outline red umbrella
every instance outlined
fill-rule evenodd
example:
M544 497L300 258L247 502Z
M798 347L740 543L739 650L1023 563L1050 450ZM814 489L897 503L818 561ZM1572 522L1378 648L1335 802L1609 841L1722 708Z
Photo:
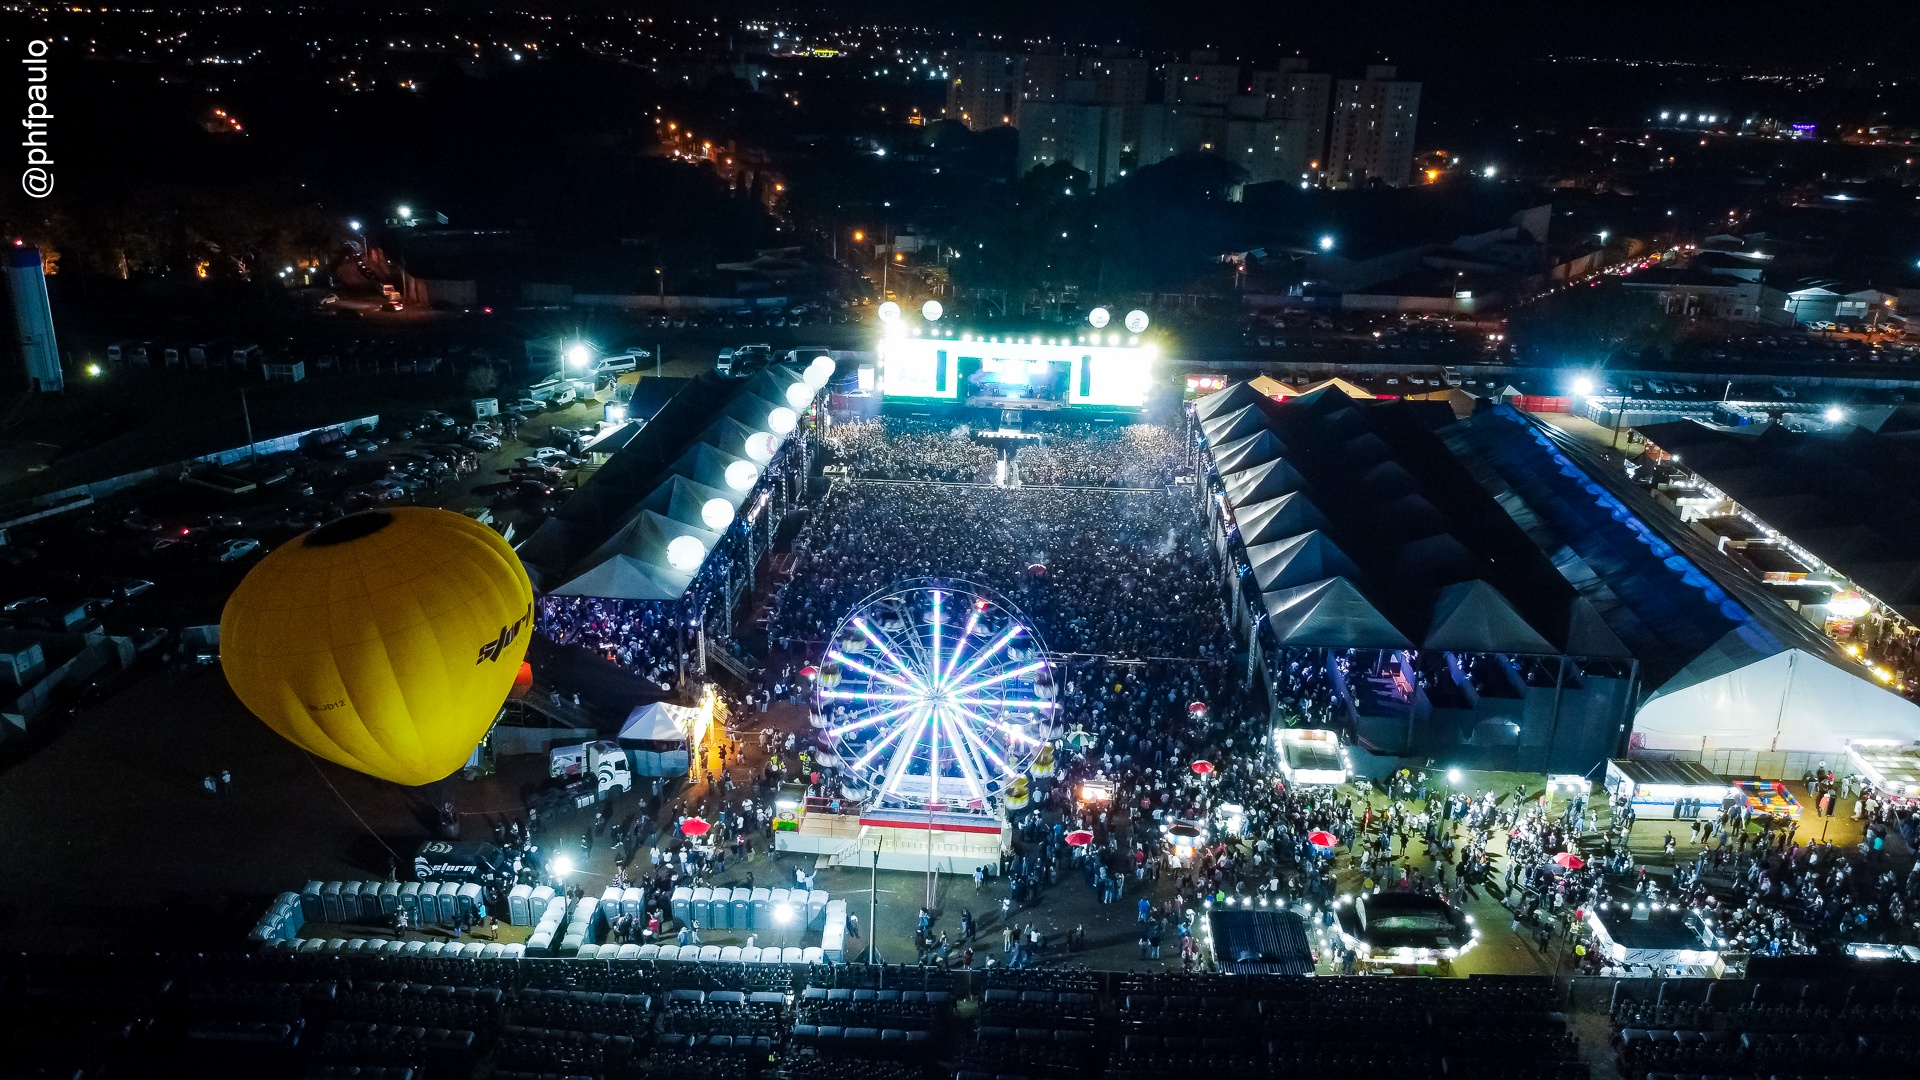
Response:
M681 823L680 829L685 835L697 837L707 834L712 827L707 821L697 818L690 818Z
M1553 864L1563 869L1570 870L1582 869L1586 864L1585 860L1570 852L1562 852L1554 856L1552 860Z
M1316 830L1309 833L1307 839L1310 844L1317 847L1330 848L1336 847L1339 842L1335 835L1323 830Z
M1094 835L1088 830L1075 830L1065 834L1064 839L1069 846L1076 847L1086 846L1094 840Z
M1216 767L1210 761L1202 760L1193 762L1191 766L1193 772L1203 776L1213 773Z
M1209 711L1209 707L1205 702L1199 701L1195 701L1189 704L1188 709L1190 715L1196 717L1205 716Z
M810 680L818 675L819 670L816 666L808 665L801 668L799 674L804 678Z

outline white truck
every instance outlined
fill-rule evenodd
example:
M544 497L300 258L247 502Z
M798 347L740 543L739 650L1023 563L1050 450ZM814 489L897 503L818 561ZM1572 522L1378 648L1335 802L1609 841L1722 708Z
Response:
M557 779L581 779L590 776L596 781L596 797L607 798L613 791L630 792L633 786L633 771L627 752L614 741L601 740L584 743L553 747L550 751L550 776Z

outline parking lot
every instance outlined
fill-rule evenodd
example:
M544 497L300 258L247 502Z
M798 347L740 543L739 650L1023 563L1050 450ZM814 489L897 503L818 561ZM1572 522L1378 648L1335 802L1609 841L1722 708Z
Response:
M382 419L377 426L326 445L151 482L77 511L14 528L0 560L0 622L47 629L79 629L94 623L112 633L131 636L145 648L160 645L171 631L217 622L226 598L251 566L272 549L311 527L358 509L397 504L435 505L471 513L516 538L527 534L571 492L582 462L551 443L573 444L564 432L591 430L601 419L603 404L587 397L562 407L478 425L470 418L426 410Z

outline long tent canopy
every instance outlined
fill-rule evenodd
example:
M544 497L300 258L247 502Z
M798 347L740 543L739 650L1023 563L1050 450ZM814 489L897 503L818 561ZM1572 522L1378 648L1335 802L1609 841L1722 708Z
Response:
M705 560L725 536L725 525L738 516L763 479L767 460L789 436L772 431L775 412L792 407L791 388L806 382L793 366L776 364L742 382L713 388L727 395L716 412L711 395L681 393L606 462L519 550L546 593L640 601L672 601L685 596ZM676 566L668 547L685 536L699 542L698 564Z

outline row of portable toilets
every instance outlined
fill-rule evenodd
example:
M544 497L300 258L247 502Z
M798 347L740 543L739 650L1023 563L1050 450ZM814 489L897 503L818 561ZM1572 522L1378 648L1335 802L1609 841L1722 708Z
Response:
M643 922L647 917L644 891L636 887L610 887L600 896L571 901L548 886L515 885L508 893L508 923L535 928L526 943L413 941L305 936L307 924L394 924L396 913L405 912L412 928L448 927L486 917L483 889L470 883L368 881L312 882L299 893L282 892L250 933L249 939L303 952L335 952L475 958L537 956L782 963L842 962L845 958L847 906L821 890L678 887L671 896L671 916L681 924L709 930L750 930L772 934L819 930L822 944L812 947L761 947L660 944L622 944L605 942L614 920L623 915Z

